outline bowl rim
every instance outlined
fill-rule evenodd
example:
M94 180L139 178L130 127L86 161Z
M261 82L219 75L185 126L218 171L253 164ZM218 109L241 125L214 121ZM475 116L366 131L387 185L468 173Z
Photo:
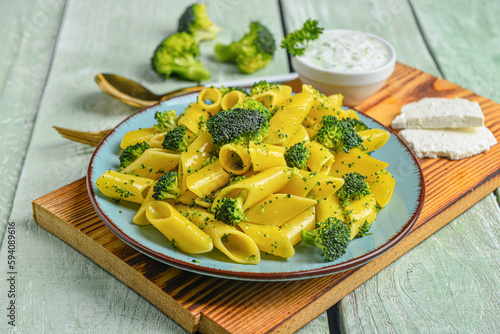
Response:
M292 57L292 64L298 74L319 82L348 86L358 86L374 84L387 79L392 73L395 67L396 59L396 52L393 46L386 40L378 36L368 33L362 31L346 29L328 29L323 32L332 32L341 35L351 33L361 33L370 37L380 42L385 46L389 53L388 60L382 65L373 69L369 70L353 72L333 70L329 70L308 62L301 56L296 56Z

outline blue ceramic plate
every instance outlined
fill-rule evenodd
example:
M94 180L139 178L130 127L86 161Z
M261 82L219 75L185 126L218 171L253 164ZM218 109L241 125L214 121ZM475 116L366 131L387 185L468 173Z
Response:
M380 149L373 153L374 157L389 163L388 171L396 178L397 185L390 203L378 213L376 220L371 226L371 235L351 241L345 255L333 262L324 262L319 249L315 247L307 247L300 244L295 246L296 253L291 259L283 259L270 255L262 254L262 261L257 265L245 265L232 262L223 254L216 249L208 253L194 256L173 249L170 242L152 226L138 226L131 222L139 205L123 203L118 204L114 201L107 198L96 188L95 182L99 176L109 169L117 170L119 166L119 147L122 137L129 131L141 128L150 127L155 124L154 115L156 111L175 110L179 113L183 112L188 104L196 100L197 94L191 94L164 101L134 114L121 123L108 134L98 146L90 161L87 178L87 186L92 204L100 217L110 230L126 243L140 252L161 262L189 271L212 276L232 279L270 281L305 279L327 275L359 266L381 255L396 245L411 231L422 209L424 200L424 183L423 174L416 158L407 146L392 132L389 141ZM371 118L361 114L361 119L371 128L378 128L391 131Z

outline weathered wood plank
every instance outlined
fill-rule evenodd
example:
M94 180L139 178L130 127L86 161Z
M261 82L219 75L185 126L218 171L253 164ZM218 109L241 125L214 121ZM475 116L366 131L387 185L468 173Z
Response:
M0 7L1 17L0 24L0 74L0 140L2 144L2 159L0 159L0 183L2 187L0 194L0 239L2 239L9 216L17 184L39 104L50 66L53 50L66 0L42 1L35 0L19 2L1 2Z

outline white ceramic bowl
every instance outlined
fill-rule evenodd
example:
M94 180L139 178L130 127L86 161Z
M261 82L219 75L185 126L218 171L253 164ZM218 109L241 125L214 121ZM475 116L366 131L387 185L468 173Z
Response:
M380 90L393 72L395 65L396 57L396 53L392 45L380 37L366 33L362 33L376 40L384 45L388 52L387 61L380 66L374 69L357 72L338 71L328 70L306 61L305 58L298 56L292 58L292 64L303 83L312 85L315 89L328 96L328 95L340 93L344 96L344 105L353 106L359 104ZM360 33L358 30L324 30L334 36L340 36L345 34Z

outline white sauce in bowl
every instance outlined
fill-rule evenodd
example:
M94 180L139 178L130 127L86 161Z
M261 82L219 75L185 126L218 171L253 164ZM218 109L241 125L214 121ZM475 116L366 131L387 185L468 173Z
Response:
M342 72L360 72L375 69L387 63L389 56L389 52L385 46L379 41L361 32L355 32L338 35L333 32L325 31L318 39L310 42L301 58L306 62L316 65L327 70Z

